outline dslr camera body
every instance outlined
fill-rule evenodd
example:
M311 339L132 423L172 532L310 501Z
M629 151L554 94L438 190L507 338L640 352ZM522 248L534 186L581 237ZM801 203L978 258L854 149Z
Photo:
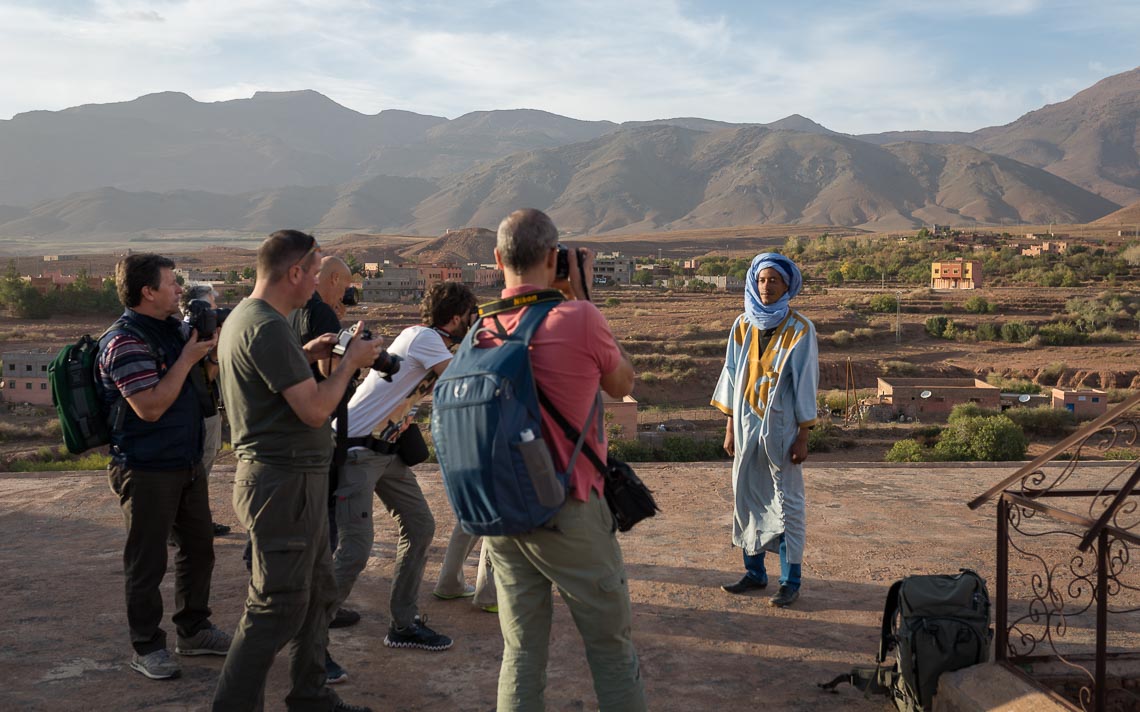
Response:
M379 372L384 380L391 382L392 376L400 370L401 357L382 349L370 368ZM345 353L349 344L358 334L356 325L348 329L341 330L337 336L337 344L332 347L332 354L341 358ZM362 329L358 336L363 340L372 340L372 333L367 329Z
M204 299L194 299L187 303L187 321L191 328L197 331L197 337L199 341L207 341L213 338L215 333L222 325L231 312L230 308L213 308L209 301Z
M573 255L573 260L576 264L585 298L589 301L589 286L585 272L585 264L586 254L577 247L568 247L558 242L557 249L556 280L569 280L571 267L571 255Z

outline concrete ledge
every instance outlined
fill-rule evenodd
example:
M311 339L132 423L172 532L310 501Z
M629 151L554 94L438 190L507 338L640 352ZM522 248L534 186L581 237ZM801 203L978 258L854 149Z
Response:
M1037 686L1024 676L1004 665L996 663L986 663L941 675L938 690L933 702L933 712L977 712L988 711L1013 712L1071 712L1078 709L1052 693Z

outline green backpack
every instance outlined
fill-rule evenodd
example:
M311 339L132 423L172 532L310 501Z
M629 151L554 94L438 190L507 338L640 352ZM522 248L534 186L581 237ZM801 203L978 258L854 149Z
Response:
M53 403L60 421L64 442L70 453L79 454L96 447L109 444L112 432L121 427L125 402L121 395L109 409L103 402L96 369L100 341L114 330L126 331L144 340L154 353L154 348L146 336L122 321L117 321L97 339L85 334L75 344L64 346L48 367L48 377Z
M868 693L888 694L901 712L930 712L940 674L988 661L992 631L990 627L990 603L984 580L971 570L962 568L957 575L911 575L891 585L884 608L879 650L874 668L857 667L819 687L833 692L838 684L847 682ZM896 652L894 664L888 668L883 666L892 650Z

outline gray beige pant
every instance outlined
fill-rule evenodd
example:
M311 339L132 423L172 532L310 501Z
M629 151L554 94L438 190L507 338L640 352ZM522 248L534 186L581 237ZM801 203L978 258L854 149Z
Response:
M238 520L249 532L252 545L252 571L245 609L220 675L212 706L214 712L231 712L263 709L266 677L278 650L288 645L291 689L285 700L289 712L326 712L334 707L338 697L326 687L325 654L328 638L328 624L335 609L336 589L328 547L327 490L328 466L313 468L287 468L239 460L234 480L233 503Z
M445 554L438 581L435 588L435 593L443 598L458 597L466 591L466 581L463 571L464 564L480 537L466 533L457 521L452 533ZM485 608L497 605L493 566L489 560L489 548L485 543L480 548L474 596L472 602L476 607Z
M553 608L551 582L558 588L571 613L584 644L600 712L644 712L647 708L638 659L632 641L630 600L622 556L613 525L613 517L604 501L592 491L588 503L570 498L547 526L519 536L485 537L496 573L500 625L505 645L498 685L497 712L541 712L544 708L544 693Z
M362 448L349 450L345 465L341 468L336 497L336 518L339 540L334 556L334 569L339 595L338 605L347 598L358 576L365 566L374 541L373 508L373 492L378 497L396 524L399 534L394 572L390 592L390 608L393 621L397 627L409 627L418 613L417 601L427 556L435 531L435 519L412 470L394 454L384 455Z

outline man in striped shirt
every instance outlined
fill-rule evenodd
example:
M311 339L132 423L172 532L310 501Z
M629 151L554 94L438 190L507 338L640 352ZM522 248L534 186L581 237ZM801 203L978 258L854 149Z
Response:
M171 260L151 253L127 256L116 265L116 284L125 311L101 340L97 369L105 401L112 418L110 486L120 501L127 532L124 559L127 617L134 652L130 666L150 679L178 678L181 668L167 650L160 587L167 565L167 539L172 536L180 551L175 560L176 650L180 655L227 654L231 637L211 624L208 603L214 558L212 522L203 463L203 409L211 397L189 374L216 345L217 337L201 342L178 318L181 287L176 281Z

